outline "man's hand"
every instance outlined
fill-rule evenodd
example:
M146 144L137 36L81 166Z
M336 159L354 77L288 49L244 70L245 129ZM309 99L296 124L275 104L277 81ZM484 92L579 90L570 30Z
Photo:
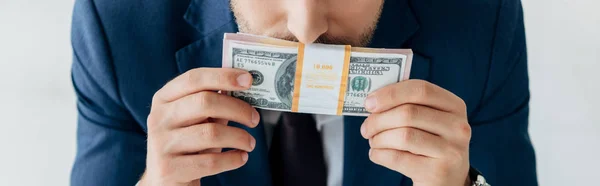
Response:
M248 161L248 153L254 149L256 143L254 138L244 130L226 125L229 120L243 124L249 127L255 127L260 120L258 112L248 104L238 99L217 93L216 90L229 91L244 90L250 88L252 77L248 72L235 69L218 69L198 68L179 76L167 84L154 95L150 114L147 121L148 129L147 169L139 184L141 186L176 186L199 185L200 178L239 168ZM232 148L238 149L221 153L221 148Z
M365 106L372 114L366 119L361 128L362 136L369 140L371 148L369 154L371 161L401 173L411 178L416 186L463 186L468 183L469 157L469 143L471 136L471 129L467 119L465 102L452 93L442 88L428 82L419 80L409 80L392 85L387 86L370 94L366 101Z

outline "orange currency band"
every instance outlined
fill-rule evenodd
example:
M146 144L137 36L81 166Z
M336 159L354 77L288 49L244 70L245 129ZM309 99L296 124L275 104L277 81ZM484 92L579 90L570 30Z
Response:
M300 95L300 91L302 79L302 74L304 55L304 51L305 45L301 43L299 43L298 48L298 54L297 58L295 75L294 86L293 98L292 103L292 107L291 111L294 112L298 112L298 108Z
M340 83L340 90L338 98L337 115L342 115L344 103L345 101L345 94L347 90L348 77L349 73L349 66L351 54L351 46L346 44L345 49L345 54L343 67L341 80Z

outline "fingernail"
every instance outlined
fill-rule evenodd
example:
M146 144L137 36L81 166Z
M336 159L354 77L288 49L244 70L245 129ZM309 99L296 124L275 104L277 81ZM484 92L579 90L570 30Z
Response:
M372 149L369 149L369 157L371 157L372 153Z
M369 96L365 101L365 107L368 111L372 111L375 109L377 102L376 104L377 100L373 97Z
M254 124L258 124L260 121L260 116L258 112L254 111L252 114L252 123Z
M363 137L366 138L367 131L365 130L367 130L365 125L364 123L361 127L360 131Z
M249 74L245 73L240 75L239 75L237 79L238 84L240 85L238 86L245 87L249 87L252 80L252 78Z
M251 138L250 145L252 151L254 149L256 144L256 140L253 138Z
M244 152L242 155L242 160L243 162L247 162L248 158L248 153Z

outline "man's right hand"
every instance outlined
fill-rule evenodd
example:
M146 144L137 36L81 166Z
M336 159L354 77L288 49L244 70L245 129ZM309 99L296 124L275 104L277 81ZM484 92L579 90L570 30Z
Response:
M220 91L233 91L246 90L251 86L252 78L248 72L242 70L225 68L197 68L189 71L177 77L167 84L154 95L150 114L147 119L148 131L148 141L146 171L139 184L141 186L176 186L199 185L200 178L239 168L248 161L248 153L254 149L256 142L254 138L244 130L226 125L229 120L234 121L250 127L255 127L260 120L258 112L250 105L238 99L216 92ZM221 153L221 148L229 148L238 149Z

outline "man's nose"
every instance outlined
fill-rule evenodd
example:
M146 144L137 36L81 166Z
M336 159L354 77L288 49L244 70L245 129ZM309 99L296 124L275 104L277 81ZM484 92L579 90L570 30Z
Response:
M310 43L314 42L317 38L328 30L328 26L327 15L325 4L320 0L289 0L287 5L288 11L288 19L287 26L290 32L295 35L298 40L303 43Z

